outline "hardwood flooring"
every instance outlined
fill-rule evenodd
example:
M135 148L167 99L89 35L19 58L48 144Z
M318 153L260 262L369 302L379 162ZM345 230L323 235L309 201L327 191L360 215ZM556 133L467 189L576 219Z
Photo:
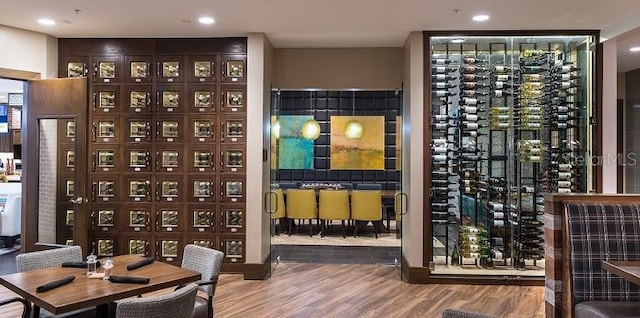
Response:
M458 308L479 311L499 317L544 317L544 287L457 285L412 285L401 282L394 267L377 265L282 263L277 266L272 278L264 281L245 281L242 275L221 274L215 298L215 318L235 317L338 317L342 318L357 317L422 317L435 318L440 317L443 308ZM18 317L18 305L0 307L0 317ZM12 296L11 292L0 286L0 299Z

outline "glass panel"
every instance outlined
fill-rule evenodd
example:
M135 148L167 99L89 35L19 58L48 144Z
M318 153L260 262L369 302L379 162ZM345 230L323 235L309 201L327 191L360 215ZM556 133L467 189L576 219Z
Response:
M475 274L544 276L543 194L553 192L587 192L591 190L590 163L584 160L591 153L590 124L592 98L593 68L590 47L594 40L587 36L504 37L431 37L431 141L431 166L424 167L432 172L430 194L431 220L433 224L433 247L432 274Z
M74 175L61 172L57 167L73 165L74 157L73 152L59 153L63 151L59 146L61 139L67 136L75 136L75 121L64 119L65 125L58 126L59 120L55 119L38 119L38 126L39 141L38 162L40 173L38 179L38 243L64 244L65 240L74 238L72 233L58 232L56 227L59 222L66 227L67 224L73 224L73 210L69 208L60 209L58 201L70 199L74 194L75 188ZM65 131L61 131L60 127L66 127ZM60 165L58 160L65 160ZM62 180L62 182L55 182L55 180Z

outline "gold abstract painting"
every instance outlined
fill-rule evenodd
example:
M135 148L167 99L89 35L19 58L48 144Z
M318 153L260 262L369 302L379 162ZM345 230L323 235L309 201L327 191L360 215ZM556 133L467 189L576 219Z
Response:
M331 147L330 168L333 170L384 170L384 116L331 116Z

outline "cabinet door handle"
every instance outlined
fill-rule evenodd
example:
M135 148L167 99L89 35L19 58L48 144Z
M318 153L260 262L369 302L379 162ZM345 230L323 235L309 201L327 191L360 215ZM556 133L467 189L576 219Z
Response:
M97 124L94 122L92 126L92 138L95 143L96 140L97 128Z
M98 99L98 94L94 92L92 95L92 106L94 113L97 109Z
M155 170L158 171L160 170L160 153L158 152L156 152L155 165Z
M396 192L394 196L394 213L397 215L407 215L408 213L408 208L406 207L406 203L408 200L408 196L406 193L402 192Z
M96 170L96 161L97 159L96 154L94 151L92 154L92 172L95 172Z
M224 152L221 152L220 155L220 166L221 166L220 170L221 172L224 171L225 164L224 161Z

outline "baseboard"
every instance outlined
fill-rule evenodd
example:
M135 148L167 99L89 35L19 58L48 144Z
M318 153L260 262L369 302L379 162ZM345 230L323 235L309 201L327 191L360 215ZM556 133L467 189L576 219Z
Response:
M263 263L259 264L255 264L245 263L243 268L244 272L244 280L264 280L269 278L271 273L271 253L265 259Z

